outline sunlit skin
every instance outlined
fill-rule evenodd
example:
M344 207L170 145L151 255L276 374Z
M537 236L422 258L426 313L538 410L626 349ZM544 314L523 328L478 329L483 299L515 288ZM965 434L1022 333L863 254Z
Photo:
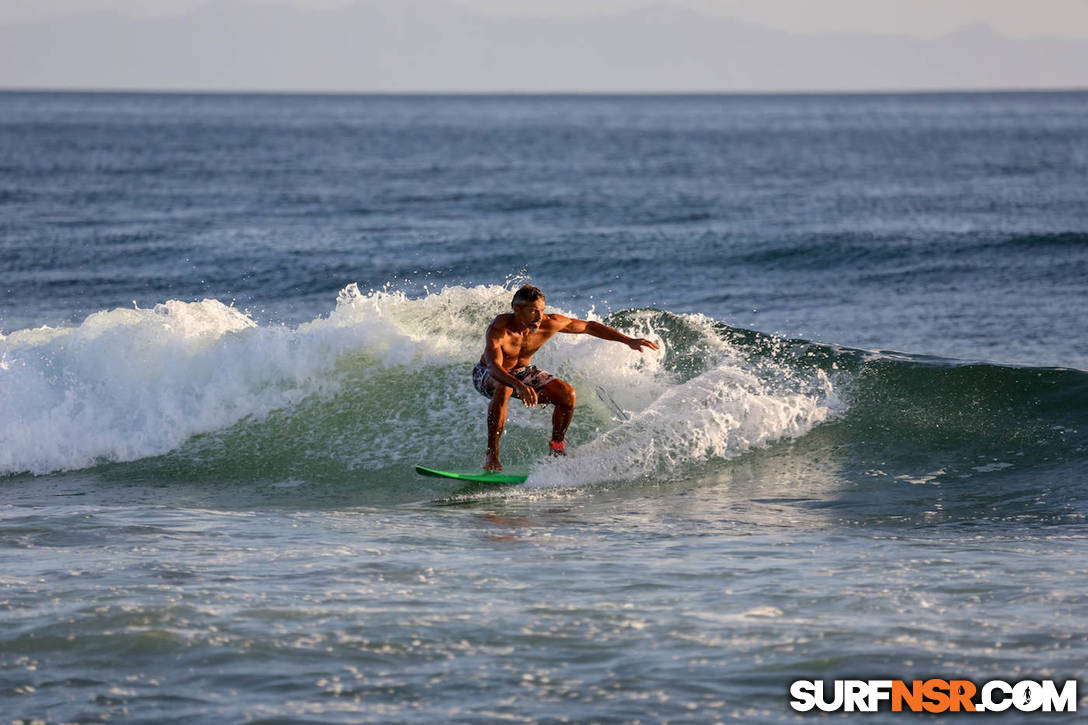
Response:
M605 340L620 342L641 353L644 349L659 350L658 345L647 339L629 337L612 328L597 322L579 320L553 313L546 313L544 298L518 305L512 305L513 312L498 315L487 329L482 359L489 369L488 383L491 401L488 411L488 446L484 469L498 472L503 468L499 458L499 442L507 416L509 399L516 390L525 406L531 407L541 402L554 405L552 440L563 442L573 415L576 401L575 389L568 383L558 378L549 382L538 396L535 390L510 375L509 371L531 364L532 357L548 339L557 333L586 334Z

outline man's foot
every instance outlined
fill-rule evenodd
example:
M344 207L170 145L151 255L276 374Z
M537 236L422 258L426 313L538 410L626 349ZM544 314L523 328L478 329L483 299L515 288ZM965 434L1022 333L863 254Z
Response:
M550 448L549 455L553 457L566 456L565 449L565 441L560 441L550 440Z
M497 454L489 454L483 467L485 471L492 471L497 472L503 470L503 467L498 458Z

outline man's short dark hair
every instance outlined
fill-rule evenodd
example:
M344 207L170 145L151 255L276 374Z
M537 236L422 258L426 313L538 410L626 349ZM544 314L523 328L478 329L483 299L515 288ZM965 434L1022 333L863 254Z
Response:
M532 285L523 285L514 294L512 302L512 306L519 306L541 300L545 299L544 293L538 288Z

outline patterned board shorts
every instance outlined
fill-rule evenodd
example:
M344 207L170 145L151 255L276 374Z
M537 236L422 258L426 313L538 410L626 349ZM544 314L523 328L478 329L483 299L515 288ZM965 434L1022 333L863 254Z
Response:
M547 384L556 378L553 374L530 365L517 368L509 371L510 375L532 388L539 394ZM481 361L476 364L472 372L473 384L476 390L489 399L493 396L488 389L488 381L491 377L487 366ZM515 389L513 393L513 397L520 399L519 392Z

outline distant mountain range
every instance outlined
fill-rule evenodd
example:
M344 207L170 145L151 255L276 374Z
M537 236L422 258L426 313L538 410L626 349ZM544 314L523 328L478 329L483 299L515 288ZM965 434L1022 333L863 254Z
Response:
M483 92L822 91L1088 88L1088 39L1010 39L981 24L936 38L853 34L797 35L667 6L657 6L615 15L580 18L501 18L480 14L443 0L366 1L321 11L233 0L207 4L170 19L137 19L106 11L0 28L0 88L379 92L424 91Z

